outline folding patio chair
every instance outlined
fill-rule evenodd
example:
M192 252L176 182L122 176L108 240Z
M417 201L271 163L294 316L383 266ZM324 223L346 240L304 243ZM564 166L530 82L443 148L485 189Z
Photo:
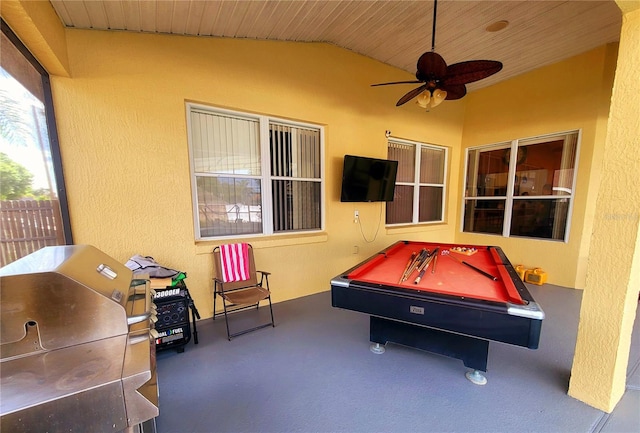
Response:
M246 243L220 245L214 248L213 253L215 270L214 287L214 309L213 320L221 313L216 313L216 299L219 295L223 301L223 312L225 319L228 339L269 326L275 327L268 280L269 272L256 270L252 246ZM256 326L231 333L229 325L229 314L243 310L255 308L257 312L262 300L268 300L269 306L271 321L266 323L261 323ZM254 324L258 321L256 316Z

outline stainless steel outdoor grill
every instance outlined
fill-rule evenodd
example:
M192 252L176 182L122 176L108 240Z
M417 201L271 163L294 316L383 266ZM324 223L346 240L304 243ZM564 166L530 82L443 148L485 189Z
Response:
M155 430L154 419L158 414L158 391L155 360L155 344L153 324L155 317L148 280L132 278L132 271L91 245L47 247L0 269L0 308L1 326L0 349L1 365L0 431L10 432L135 432Z

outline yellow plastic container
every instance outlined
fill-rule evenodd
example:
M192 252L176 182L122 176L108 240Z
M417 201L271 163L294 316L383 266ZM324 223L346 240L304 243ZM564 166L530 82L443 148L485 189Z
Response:
M539 285L544 285L547 280L547 273L540 268L536 268L534 269L529 269L525 271L524 276L524 281L528 283Z
M524 281L524 279L525 271L527 270L524 265L520 265L520 264L515 266L515 270L518 275L520 279Z

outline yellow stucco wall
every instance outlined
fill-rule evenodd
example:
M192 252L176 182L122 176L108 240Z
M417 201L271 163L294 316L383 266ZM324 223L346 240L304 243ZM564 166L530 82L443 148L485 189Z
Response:
M404 88L371 89L370 84L381 79L407 79L408 74L330 45L219 39L97 31L67 30L67 37L71 78L53 77L52 84L75 243L90 243L123 261L135 253L154 256L159 262L187 272L189 288L203 317L212 315L210 251L216 243L194 241L186 125L185 102L190 101L325 125L326 232L318 235L274 237L267 239L251 239L260 268L271 271L275 302L328 290L330 278L399 238L452 240L454 224L443 224L429 228L384 230L384 220L375 242L364 242L359 226L353 223L353 211L358 208L365 236L371 240L379 220L381 204L351 204L338 202L343 154L386 157L385 130L391 130L394 135L452 147L451 164L457 168L464 102L452 103L428 114L410 105L397 109L394 104ZM448 179L456 191L458 179L455 175ZM455 213L453 195L448 206ZM456 221L452 212L448 220Z
M66 48L65 32L52 6L48 1L2 0L0 4L0 12L3 19L8 23L19 38L49 73L53 75L69 76L69 69Z
M467 109L464 122L463 148L571 130L581 130L575 199L568 242L504 238L500 236L463 233L457 233L456 241L461 243L494 244L500 245L514 264L523 264L528 267L542 267L548 274L548 281L562 286L584 288L586 269L585 263L589 252L589 241L593 219L594 200L600 171L601 155L616 57L616 44L610 44L588 52L470 94L467 98ZM463 203L458 199L458 224L460 224ZM459 171L464 172L464 154L460 162ZM460 184L457 197L462 197L464 185Z
M624 14L619 56L603 156L603 168L598 196L587 279L587 284L582 303L576 348L569 390L570 395L604 411L610 412L617 404L625 390L630 341L637 308L640 285L640 184L637 179L640 166L640 124L638 116L640 112L640 81L637 74L640 69L640 2L635 2L636 8Z
M461 101L445 103L427 115L410 104L397 109L392 105L402 92L396 87L371 90L371 82L407 79L411 75L328 45L206 39L63 29L47 2L2 0L2 16L52 74L55 106L70 203L71 220L76 243L91 243L123 262L134 253L151 254L160 262L189 272L188 283L203 318L212 315L210 251L214 243L195 243L192 224L184 101L193 101L326 125L326 231L320 235L252 239L261 267L271 270L276 302L328 289L328 278L392 242L403 238L501 244L514 261L546 267L555 284L582 287L592 227L605 233L612 221L594 215L609 204L606 195L617 191L603 172L600 160L624 161L624 156L609 159L621 149L637 164L637 121L637 80L629 84L638 68L638 13L624 16L634 30L622 39L629 40L623 52L634 59L622 64L627 72L621 105L613 110L615 121L605 122L616 54L614 46L602 47L580 56L472 94ZM582 133L578 189L570 244L511 240L458 233L463 164L460 148L581 127ZM385 130L391 130L394 136L451 146L447 224L416 228L381 230L374 242L366 243L352 220L354 208L359 209L366 236L373 237L380 209L379 204L342 204L337 200L342 156L347 153L383 157L386 151ZM616 340L611 349L624 358L636 305L640 246L636 229L628 277L610 291L590 276L585 301L582 318L590 316L603 304L609 306L611 332L603 331L597 321L581 322L571 393L598 396L587 403L608 409L620 395L621 361L614 356L597 365L602 375L616 380L589 383L593 342ZM632 133L608 133L610 128L626 130L628 122L636 125ZM545 257L560 259L569 266L555 268ZM636 199L634 209L614 207L638 216ZM601 188L601 192L597 207L592 198ZM630 236L633 226L620 233ZM609 157L604 157L604 136Z

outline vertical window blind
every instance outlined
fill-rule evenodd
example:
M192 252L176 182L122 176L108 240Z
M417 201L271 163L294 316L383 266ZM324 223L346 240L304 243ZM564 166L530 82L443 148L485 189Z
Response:
M320 179L320 133L316 130L271 123L270 128L271 172L273 202L274 232L297 231L319 229L321 224L320 201L321 188Z
M387 225L398 224L411 224L444 221L444 187L447 153L445 148L419 143L389 140L388 145L388 159L399 161L395 188L394 201L387 203L386 220Z
M301 125L278 122L262 116L252 117L234 113L220 112L190 106L190 143L193 177L195 186L194 205L197 209L196 228L200 238L255 234L264 234L316 230L322 229L322 197L321 136L320 129Z

